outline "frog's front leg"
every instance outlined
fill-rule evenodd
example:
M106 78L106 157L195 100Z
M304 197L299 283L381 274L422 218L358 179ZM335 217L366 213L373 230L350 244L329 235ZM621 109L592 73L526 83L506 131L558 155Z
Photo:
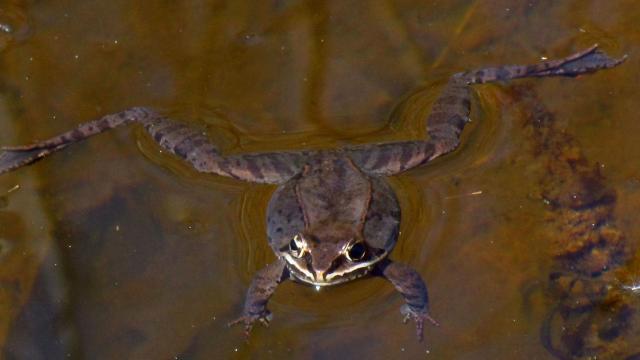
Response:
M261 321L266 327L272 317L271 313L267 308L267 303L279 284L289 276L284 260L279 259L259 271L254 277L246 295L242 316L235 320L229 323L229 327L239 323L244 323L245 335L248 337L255 321Z
M418 340L423 341L423 333L424 321L427 320L437 327L440 324L430 316L428 309L428 297L427 288L421 276L413 269L407 265L389 260L385 260L378 264L375 269L374 274L385 278L392 283L395 288L403 296L405 303L401 308L401 312L404 316L404 321L406 322L411 319L415 321Z

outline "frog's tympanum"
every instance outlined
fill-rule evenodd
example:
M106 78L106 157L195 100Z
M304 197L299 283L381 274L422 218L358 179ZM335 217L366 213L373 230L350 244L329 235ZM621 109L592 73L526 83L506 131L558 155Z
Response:
M616 66L625 59L611 59L595 46L566 58L525 66L513 65L487 68L454 74L435 103L426 121L428 140L420 140L344 147L339 149L226 155L221 154L203 133L171 120L147 108L133 108L82 124L73 130L29 146L5 147L0 155L0 174L32 163L69 145L123 124L139 122L160 146L190 163L196 170L251 182L279 185L268 204L267 219L268 242L278 258L256 274L248 290L242 316L236 322L244 323L247 335L256 320L266 323L272 318L266 304L280 282L289 279L316 286L336 285L368 275L380 276L388 280L404 298L406 303L401 310L406 320L410 319L416 322L418 338L422 339L424 320L437 324L429 315L427 289L418 272L406 265L390 260L389 255L398 238L401 212L394 192L384 179L426 163L457 148L462 130L469 119L471 94L469 85L531 77L561 76L572 77Z

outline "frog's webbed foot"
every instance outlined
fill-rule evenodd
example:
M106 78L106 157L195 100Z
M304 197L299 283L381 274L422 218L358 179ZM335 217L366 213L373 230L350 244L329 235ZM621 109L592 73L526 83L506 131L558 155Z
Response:
M423 341L424 336L423 334L424 324L425 320L429 321L432 325L436 326L440 326L439 322L432 318L426 309L415 309L411 307L407 304L404 304L400 309L400 311L403 316L403 322L405 324L411 320L415 321L416 329L416 334L419 342Z
M243 313L243 315L233 321L228 323L228 328L241 323L244 325L244 334L247 340L248 340L251 331L255 322L258 321L266 327L268 327L273 317L272 313L268 309L264 308L258 313Z
M49 154L62 148L64 145L49 147L39 147L35 145L29 145L27 146L5 147L0 148L0 174L5 173L35 162L43 158Z
M581 74L591 73L603 69L612 68L626 61L628 56L625 55L618 59L612 58L598 49L598 45L596 44L585 50L562 59L545 62L537 65L541 71L537 72L536 76L577 76Z
M473 71L465 72L454 75L470 84L486 83L496 81L509 81L507 80L529 77L541 77L558 76L573 77L615 67L621 64L627 59L627 54L619 58L613 58L598 49L597 44L589 48L561 59L544 61L536 64L528 65L509 65L497 67L490 67Z

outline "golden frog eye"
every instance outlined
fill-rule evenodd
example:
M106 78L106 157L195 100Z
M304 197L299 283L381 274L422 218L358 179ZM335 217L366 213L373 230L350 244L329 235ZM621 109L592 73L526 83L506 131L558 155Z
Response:
M301 237L299 235L295 235L289 244L289 248L290 252L294 257L298 258L302 256L304 252L305 248L305 244Z
M365 257L366 253L366 249L365 245L361 242L358 242L353 244L347 249L346 256L349 261L359 261L363 259Z

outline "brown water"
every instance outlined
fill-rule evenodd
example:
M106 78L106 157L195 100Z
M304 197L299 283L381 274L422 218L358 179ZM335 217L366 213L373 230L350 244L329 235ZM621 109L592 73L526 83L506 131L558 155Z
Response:
M228 329L225 324L238 315L252 274L274 258L266 243L264 213L271 188L199 174L172 157L161 153L139 128L119 129L74 146L32 167L0 177L0 341L8 358L51 359L68 357L98 359L325 358L552 359L540 340L540 330L555 301L545 291L552 262L545 204L541 201L530 148L508 86L493 85L476 88L471 126L466 129L460 151L393 180L403 207L402 234L392 257L415 266L429 284L432 314L443 326L426 328L426 343L416 343L413 329L400 323L401 298L383 280L369 279L319 291L289 282L279 288L270 305L275 317L269 329L257 327L246 344L238 328ZM637 107L640 102L640 5L634 1L487 1L248 1L142 2L120 1L0 2L0 144L26 143L62 132L85 120L136 105L154 106L180 120L206 127L225 151L236 152L328 147L344 144L422 138L425 113L450 74L459 70L504 63L524 63L561 56L597 43L613 55L629 54L629 60L620 68L577 79L543 79L529 82L565 129L575 137L589 161L601 163L608 185L617 192L616 221L632 249L640 245L636 215L640 205L640 124ZM639 267L632 262L625 271L626 282L640 281ZM638 336L626 334L626 354L637 353Z

